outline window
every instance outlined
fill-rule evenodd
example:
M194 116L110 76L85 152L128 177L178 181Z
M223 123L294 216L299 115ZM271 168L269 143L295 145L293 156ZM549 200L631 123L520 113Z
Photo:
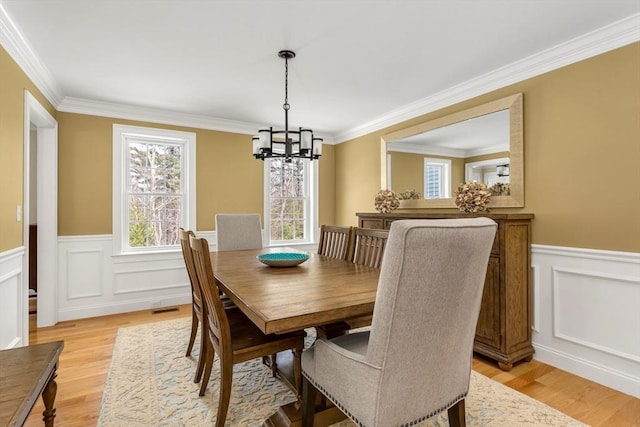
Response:
M182 226L188 229L195 227L195 134L184 132L119 125L114 125L113 132L114 198L113 219L114 241L116 252L132 252L174 250L179 246L178 228Z
M268 244L308 243L313 241L313 231L316 227L316 205L315 201L317 192L316 187L316 162L295 158L288 162L279 158L265 159L265 226L268 236Z
M424 195L425 199L438 199L451 197L451 161L447 159L425 158L424 161Z

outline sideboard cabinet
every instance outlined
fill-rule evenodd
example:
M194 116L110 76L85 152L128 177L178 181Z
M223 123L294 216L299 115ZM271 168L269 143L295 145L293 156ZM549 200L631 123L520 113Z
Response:
M364 228L389 229L393 221L404 219L430 219L465 218L481 216L493 219L498 226L488 265L484 287L480 312L475 335L474 351L497 361L500 368L504 370L510 370L515 362L522 360L530 361L534 352L531 339L532 323L531 314L532 310L531 273L531 228L532 214L490 214L472 215L461 213L392 213L388 214L370 213L357 213L359 227Z

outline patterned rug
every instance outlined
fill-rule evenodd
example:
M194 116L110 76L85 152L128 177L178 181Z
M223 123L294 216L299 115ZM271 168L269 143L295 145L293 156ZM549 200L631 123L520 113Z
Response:
M184 357L190 327L190 319L185 318L119 329L104 392L98 427L174 426L211 426L215 423L219 383L217 357L205 397L198 397L199 385L193 382L199 350L197 341L191 358ZM516 426L585 426L579 422L554 409L472 371L470 392L466 400L467 426L511 427ZM226 426L259 426L280 406L295 400L293 395L281 382L270 375L270 371L259 359L234 366L233 385ZM419 425L425 427L445 427L449 424L445 412ZM355 425L345 420L334 427L345 427Z

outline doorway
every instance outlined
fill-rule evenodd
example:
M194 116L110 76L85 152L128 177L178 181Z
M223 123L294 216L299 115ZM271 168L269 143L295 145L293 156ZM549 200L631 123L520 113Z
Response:
M23 197L24 231L23 240L26 250L23 272L25 295L29 295L30 281L29 259L34 263L31 269L36 276L37 284L37 310L37 327L51 326L57 323L57 190L57 170L57 122L29 91L25 91L24 106L24 188ZM26 297L23 323L24 343L28 345L29 313L28 299ZM30 225L38 226L34 244L30 242ZM32 258L29 252L35 252Z

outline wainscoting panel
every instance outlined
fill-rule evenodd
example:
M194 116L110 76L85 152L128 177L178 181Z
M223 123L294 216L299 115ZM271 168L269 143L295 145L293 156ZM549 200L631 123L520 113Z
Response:
M181 255L180 258L172 260L173 266L159 266L143 269L120 271L115 271L114 276L115 281L113 294L118 295L149 291L163 290L175 288L184 288L185 284L188 285L188 278Z
M8 349L22 346L28 344L28 318L25 312L27 309L27 293L23 275L25 248L21 247L0 253L0 349Z
M179 248L172 252L141 253L122 255L114 255L112 235L86 235L84 236L63 236L58 238L58 268L59 282L57 310L60 321L177 305L191 303L191 290L181 252ZM208 239L212 253L217 249L215 231L197 231L197 236ZM296 247L305 250L316 251L316 245L297 245Z
M536 359L640 398L640 304L640 254L533 245L532 252L535 325L533 336Z
M640 288L640 278L630 278L608 276L587 271L553 268L554 328L554 336L584 346L589 347L640 363L640 340L630 340L621 332L636 321L640 310L637 293Z
M96 248L81 250L74 250L68 249L66 253L67 261L67 280L66 287L67 291L66 298L68 300L91 297L98 297L102 295L103 281L103 258L104 260L103 248Z
M532 267L532 289L533 297L532 322L532 326L533 332L540 332L540 322L541 316L540 305L535 302L540 300L540 280L539 278L540 270L539 266L534 264Z
M191 301L191 292L180 249L169 253L155 253L128 255L113 255L113 239L109 234L95 236L72 236L58 237L59 269L58 316L60 321L185 304Z

